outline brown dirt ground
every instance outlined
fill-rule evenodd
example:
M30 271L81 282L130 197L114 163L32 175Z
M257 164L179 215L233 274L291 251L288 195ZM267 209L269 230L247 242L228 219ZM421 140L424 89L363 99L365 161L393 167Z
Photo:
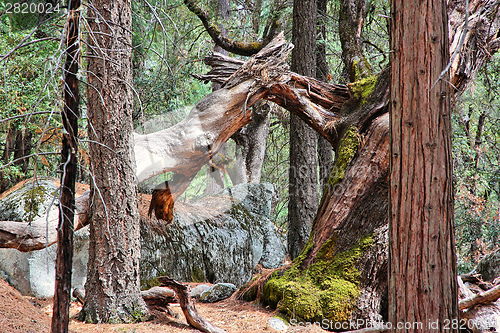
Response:
M39 333L50 332L50 325L52 309L52 299L39 299L23 296L4 281L0 279L0 333ZM252 333L271 332L278 332L268 326L268 320L278 313L247 302L229 299L220 302L211 304L197 303L196 308L203 317L229 333L238 333L248 332ZM187 325L185 319L179 306L175 304L172 307L173 311L179 314L178 320L163 313L155 313L156 318L149 322L130 324L85 324L74 319L81 308L80 303L72 303L70 311L73 317L70 323L70 331L74 333L173 333L198 333L199 331ZM327 332L316 326L306 328L290 327L286 332L303 333L310 333Z

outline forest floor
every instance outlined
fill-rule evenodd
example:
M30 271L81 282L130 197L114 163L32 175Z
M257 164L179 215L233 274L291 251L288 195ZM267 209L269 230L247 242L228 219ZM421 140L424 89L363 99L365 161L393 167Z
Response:
M52 310L52 299L40 299L23 296L4 281L0 279L0 332L17 333L41 333L50 332L50 326ZM229 333L247 332L251 333L270 332L279 332L269 327L269 319L278 313L249 302L228 299L217 303L197 303L196 308L203 317ZM200 332L187 324L179 306L172 306L173 311L179 314L178 318L174 318L161 313L155 313L155 319L147 322L131 324L87 324L80 322L75 319L81 308L80 302L73 302L70 310L72 317L69 327L72 333L149 333L153 332L164 333L177 333L181 332L190 333ZM286 332L303 333L311 333L326 332L317 326L303 327L296 327L290 326Z

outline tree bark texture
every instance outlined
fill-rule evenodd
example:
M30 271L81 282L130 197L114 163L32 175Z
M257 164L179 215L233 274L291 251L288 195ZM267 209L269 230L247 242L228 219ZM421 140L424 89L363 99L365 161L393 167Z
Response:
M342 47L342 57L348 76L349 81L353 82L367 76L371 73L371 70L367 60L363 54L362 35L363 25L366 9L366 0L345 0L340 2L339 15L339 35Z
M298 256L308 239L314 217L317 209L318 201L317 155L316 151L317 133L297 116L291 113L290 118L290 150L289 157L290 161L289 178L288 226L287 239L288 253L292 259ZM311 77L315 77L316 67L316 37L317 33L316 22L317 11L316 0L295 0L293 6L292 42L295 46L292 55L291 70L299 74Z
M132 132L133 94L131 87L132 77L132 36L131 32L132 20L130 0L112 2L97 0L89 4L88 19L89 24L88 97L90 151L93 180L91 187L90 204L91 208L89 258L87 280L85 288L87 292L86 300L81 316L88 322L128 322L140 320L147 314L146 306L140 294L139 268L140 250L140 234L137 189L137 181L134 162Z
M317 37L316 62L316 78L320 81L327 82L328 80L329 70L326 55L326 40L327 0L317 0ZM318 134L317 151L319 170L319 177L320 189L323 190L333 167L333 149L330 143L322 136Z
M71 299L71 278L72 274L74 219L75 209L75 187L77 172L77 156L78 148L77 143L80 96L77 77L80 45L79 41L80 35L79 21L80 17L80 0L73 0L68 3L69 14L67 26L66 48L66 61L64 65L64 105L62 116L64 132L62 138L61 166L62 164L61 191L59 203L59 224L57 230L57 240L56 277L51 328L51 333L63 333L68 331L70 315L69 311Z
M446 321L458 320L458 298L456 274L456 254L454 242L451 140L451 114L450 100L452 91L449 82L449 72L440 78L450 59L449 50L446 2L439 0L426 1L410 6L402 1L392 0L391 5L392 14L391 27L391 64L390 127L391 131L390 168L389 253L389 321L395 325L400 322L421 323L425 325L438 320L439 332L451 331L458 332L457 328L445 327ZM398 328L400 332L416 332L422 330Z
M264 101L254 106L252 112L252 121L246 128L246 134L248 139L246 148L247 152L245 160L246 174L248 183L260 183L265 154L266 142L269 133L270 119L270 105Z
M10 158L12 157L14 161L17 160L13 165L20 167L22 173L26 173L28 169L30 159L23 157L30 155L32 147L32 132L28 129L23 130L18 128L18 124L14 123L9 126L9 128L5 140L4 150L2 156L2 160L4 164L8 163ZM23 177L17 176L5 177L4 171L0 171L0 193L11 187L16 183L22 181Z

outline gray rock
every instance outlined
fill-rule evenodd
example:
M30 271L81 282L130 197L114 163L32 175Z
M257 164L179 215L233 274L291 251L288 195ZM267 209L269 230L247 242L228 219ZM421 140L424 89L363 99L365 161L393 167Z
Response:
M285 331L288 329L288 325L281 319L279 318L273 317L269 319L268 323L269 327L275 330L280 331Z
M192 205L176 203L174 222L167 226L155 219L147 220L143 219L141 234L143 240L141 254L141 279L146 282L159 275L167 275L177 280L186 281L218 283L222 281L232 283L239 287L250 280L253 268L259 263L266 268L275 268L280 266L285 259L286 251L282 240L275 227L269 219L270 206L273 193L271 184L241 184L225 190L219 194L204 198Z
M45 249L24 253L15 249L5 248L0 248L0 275L23 294L38 297L53 297L55 282L55 267L57 248L57 243ZM27 181L23 186L8 195L0 201L0 220L20 221L43 216L51 204L58 204L53 199L57 192L57 185L52 178L39 177L36 182L32 180ZM84 228L76 232L74 236L74 249L72 283L73 287L83 288L86 279L88 256L88 229Z
M484 281L492 282L495 278L500 277L500 250L496 250L483 258L479 263L476 269L477 273L480 273Z
M272 200L274 192L274 188L272 184L268 183L256 184L248 184L241 184L231 187L226 188L220 193L230 196L244 205L249 212L265 217L269 219L271 215L272 204Z
M212 303L220 301L230 297L237 289L235 285L230 283L217 283L202 293L199 300L206 303Z
M57 203L53 200L54 196L58 194L58 185L53 178L43 177L38 177L35 182L34 178L25 182L23 186L13 191L0 201L0 219L7 221L29 221L44 215L48 208Z
M203 292L210 288L211 287L205 284L201 284L192 289L190 294L192 298L199 298Z
M191 205L176 204L174 222L168 226L155 219L150 220L142 219L141 228L142 243L141 258L141 280L146 283L160 275L167 275L181 281L210 282L210 283L227 282L240 286L249 281L254 267L259 263L265 268L274 268L280 266L284 260L286 252L283 240L269 218L273 188L271 184L242 184L225 190L219 194L204 198ZM0 249L0 276L9 281L23 294L41 297L49 297L53 296L57 244L43 250L23 253L13 249ZM36 183L30 181L0 201L0 220L20 220L43 215L52 202L57 189L53 179L40 177ZM73 287L83 288L85 283L88 257L88 229L84 228L76 232L73 265Z

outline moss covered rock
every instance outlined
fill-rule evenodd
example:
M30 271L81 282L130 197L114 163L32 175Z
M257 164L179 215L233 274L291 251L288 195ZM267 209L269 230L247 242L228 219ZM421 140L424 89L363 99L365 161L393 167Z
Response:
M348 320L355 307L355 302L360 292L359 285L360 274L356 266L357 261L366 249L372 245L371 235L367 235L361 239L358 245L346 252L336 253L336 239L332 238L322 246L313 263L304 269L299 268L312 244L310 240L299 257L295 259L290 269L283 273L275 272L264 288L263 295L263 302L281 311L291 317L306 321L320 321L325 318L334 322Z

